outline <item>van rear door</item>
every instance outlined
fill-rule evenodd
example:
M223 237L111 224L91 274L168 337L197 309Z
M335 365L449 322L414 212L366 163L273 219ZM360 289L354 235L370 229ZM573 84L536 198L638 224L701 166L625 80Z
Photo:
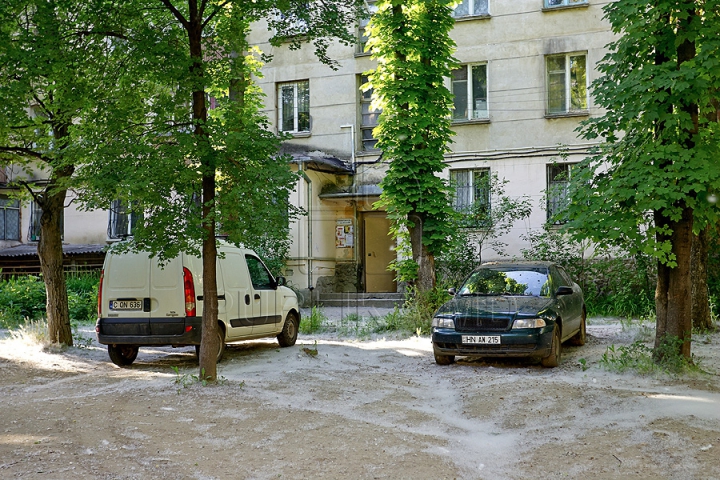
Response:
M146 253L130 253L118 254L108 253L104 268L105 274L103 282L103 302L101 314L104 318L103 323L103 335L148 335L150 331L149 326L149 320L151 307L150 294L150 264Z
M162 268L157 259L153 258L147 263L151 263L150 276L151 292L150 335L182 335L185 327L184 287L183 282L182 261L180 257L169 260Z

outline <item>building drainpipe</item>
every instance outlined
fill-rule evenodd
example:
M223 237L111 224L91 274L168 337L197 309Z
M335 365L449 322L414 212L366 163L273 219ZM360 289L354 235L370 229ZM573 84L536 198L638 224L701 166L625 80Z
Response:
M311 202L312 198L312 181L305 172L303 168L304 161L299 163L299 172L306 184L306 201L308 217L307 240L307 275L308 289L310 293L310 304L312 308L314 302L313 293L314 287L312 281L312 206Z
M340 126L341 129L350 128L351 136L351 172L352 177L351 184L351 190L354 194L356 168L355 153L356 150L355 145L355 124L346 124ZM353 248L354 252L353 253L354 261L357 269L359 260L358 257L358 234L359 230L357 208L357 201L353 199L353 217L355 224L354 234L355 236L354 240L355 244Z

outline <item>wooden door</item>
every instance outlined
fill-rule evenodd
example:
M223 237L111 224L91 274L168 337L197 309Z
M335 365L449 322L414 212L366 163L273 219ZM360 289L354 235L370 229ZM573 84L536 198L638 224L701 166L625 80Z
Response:
M385 214L365 214L363 226L364 244L364 258L365 288L366 292L376 293L385 292L396 292L397 288L394 278L396 273L388 270L388 266L396 257L394 241L389 234L390 222Z

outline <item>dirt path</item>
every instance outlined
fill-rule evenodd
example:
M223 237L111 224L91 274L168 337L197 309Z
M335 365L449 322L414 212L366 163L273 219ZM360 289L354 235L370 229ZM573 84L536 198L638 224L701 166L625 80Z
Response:
M205 388L190 377L198 372L193 349L143 348L133 368L119 369L110 363L104 348L98 345L53 353L15 339L0 340L0 397L4 403L0 417L0 478L101 479L369 478L414 479L635 478L720 479L720 376L715 374L679 379L608 373L596 366L607 346L632 343L635 331L623 331L618 324L589 325L589 343L583 347L566 347L561 367L548 370L528 363L463 361L445 368L434 365L429 339L342 341L325 336L301 336L297 346L281 350L274 341L256 341L230 347L219 369L224 384ZM695 355L713 373L720 369L720 333L693 344ZM317 356L308 355L302 348L313 349L317 339ZM587 371L578 361L585 358Z

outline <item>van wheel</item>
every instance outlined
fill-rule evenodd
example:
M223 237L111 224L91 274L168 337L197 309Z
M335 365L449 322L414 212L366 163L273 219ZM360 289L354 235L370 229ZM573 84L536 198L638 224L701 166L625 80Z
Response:
M221 326L218 327L219 349L218 354L216 359L216 363L220 362L224 354L225 349L224 336L224 332ZM200 345L195 345L195 350L198 360L200 356Z
M287 316L282 331L277 337L280 347L288 347L293 346L296 342L298 334L299 322L297 316L294 312L290 312Z
M108 345L108 353L111 360L115 365L122 367L128 366L132 364L138 355L139 347L132 345L112 345Z

